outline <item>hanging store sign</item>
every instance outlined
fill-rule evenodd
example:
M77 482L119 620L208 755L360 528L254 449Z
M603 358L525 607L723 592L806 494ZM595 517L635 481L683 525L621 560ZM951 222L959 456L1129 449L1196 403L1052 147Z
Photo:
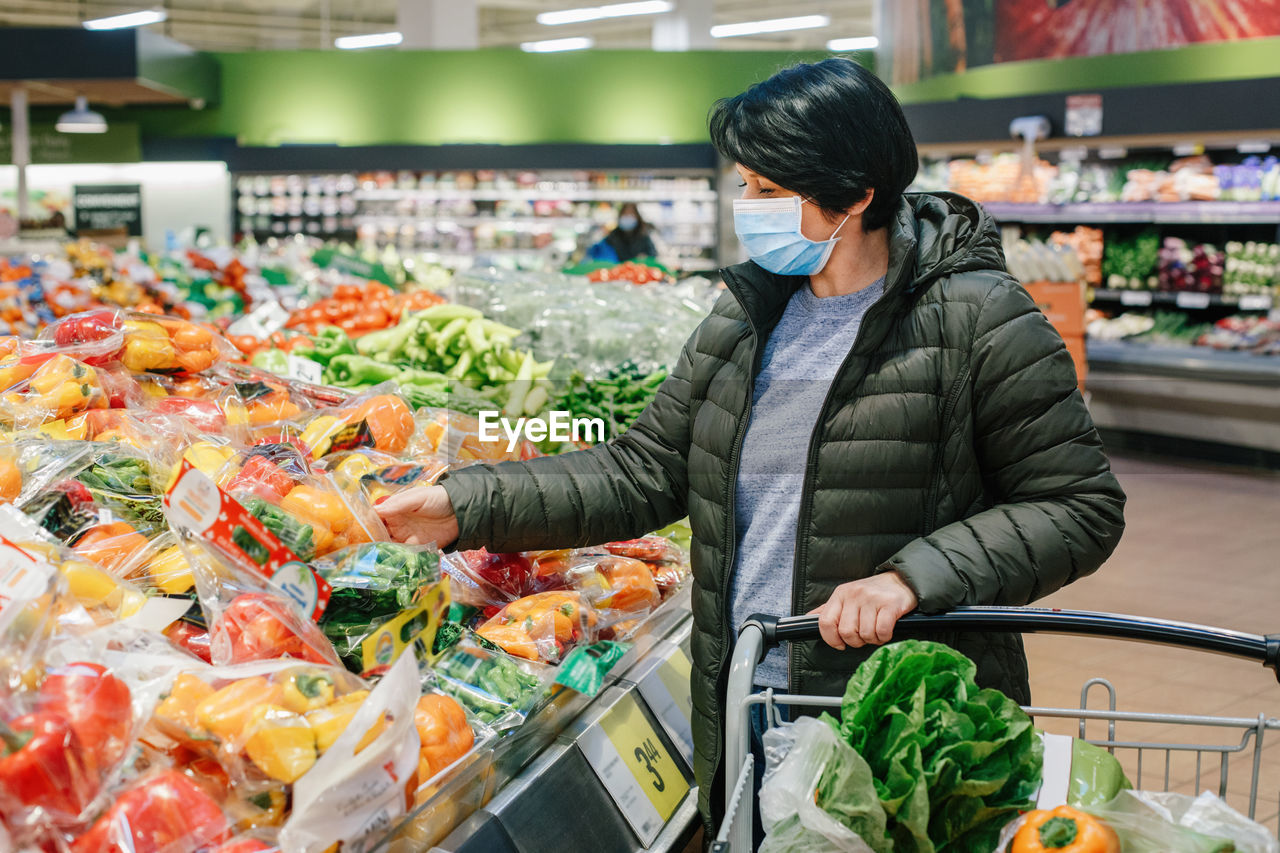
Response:
M1088 94L1086 95L1069 95L1066 99L1066 109L1064 127L1067 136L1079 137L1100 135L1102 131L1103 107L1101 94Z
M129 236L142 236L141 189L140 184L112 184L108 185L75 185L73 191L74 231L110 231L124 228Z

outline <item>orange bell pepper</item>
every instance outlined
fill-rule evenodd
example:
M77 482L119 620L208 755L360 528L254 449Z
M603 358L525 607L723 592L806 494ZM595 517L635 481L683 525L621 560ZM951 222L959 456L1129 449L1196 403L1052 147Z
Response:
M99 524L89 529L72 547L75 552L116 574L120 574L133 558L148 546L148 540L129 524L123 520L104 524Z
M21 491L23 482L20 470L12 458L6 455L0 455L0 502L9 503L17 499Z
M348 419L348 423L358 423L362 420L366 422L378 450L391 453L398 453L406 448L415 428L413 413L405 402L396 395L376 395L357 407Z
M599 569L608 581L611 591L608 597L599 604L603 608L631 612L646 612L656 607L661 602L661 596L651 570L645 562L625 557L614 557L600 563Z
M533 660L543 658L557 662L567 648L584 637L584 627L589 630L596 624L596 613L591 609L583 606L580 594L572 591L551 591L528 596L512 602L477 630L477 634L500 646L513 655Z
M420 741L419 764L419 782L424 783L467 753L474 743L474 736L463 709L457 701L446 695L428 694L421 697L416 706L414 720Z

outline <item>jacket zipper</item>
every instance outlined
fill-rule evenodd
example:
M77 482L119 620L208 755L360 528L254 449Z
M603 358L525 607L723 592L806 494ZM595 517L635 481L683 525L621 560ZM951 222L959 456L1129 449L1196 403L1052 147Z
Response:
M935 455L932 477L922 532L921 536L927 536L933 532L936 521L941 482L943 474L943 460L945 432L952 416L969 371L967 364L954 382L943 410L940 424L942 432Z
M806 551L805 538L802 533L806 526L811 512L812 494L812 477L817 464L818 436L824 422L833 392L850 363L869 321L883 313L885 300L883 295L880 301L873 305L860 325L850 349L837 371L826 393L809 442L796 527L796 541L793 558L793 569L791 613L795 614L801 606L801 596L802 586L799 577ZM798 692L798 680L796 676L796 645L792 642L788 657L788 692L794 694Z

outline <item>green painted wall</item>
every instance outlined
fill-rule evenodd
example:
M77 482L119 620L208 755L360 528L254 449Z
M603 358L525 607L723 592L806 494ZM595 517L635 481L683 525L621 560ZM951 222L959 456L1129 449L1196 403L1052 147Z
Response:
M961 74L945 75L897 88L896 93L904 103L952 100L960 97L993 98L1071 91L1086 91L1117 87L1249 79L1280 76L1280 38L1255 39L1194 45L1175 49L1140 53L1007 63L978 67Z
M483 143L520 144L567 142L604 143L706 142L706 112L717 98L735 94L788 64L825 58L825 53L590 51L543 55L492 49L476 51L258 52L220 54L222 95L219 105L198 112L183 108L139 109L118 113L140 123L144 137L237 137L242 145L276 145L288 143L334 143L342 145Z

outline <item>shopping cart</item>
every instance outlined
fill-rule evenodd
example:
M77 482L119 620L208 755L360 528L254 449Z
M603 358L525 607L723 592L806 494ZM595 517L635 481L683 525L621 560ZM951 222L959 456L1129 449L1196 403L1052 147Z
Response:
M1111 751L1137 752L1136 788L1152 788L1143 774L1144 761L1153 753L1164 757L1163 788L1169 790L1173 755L1186 752L1195 754L1195 788L1199 791L1205 757L1218 761L1218 796L1227 797L1230 758L1252 752L1250 788L1247 797L1248 817L1255 818L1264 732L1280 728L1280 720L1262 714L1249 718L1123 712L1116 709L1116 690L1106 679L1094 678L1083 687L1079 709L1026 707L1030 716L1079 720L1079 737ZM742 628L731 656L726 696L726 774L723 821L711 849L715 853L745 853L752 850L754 761L749 746L751 706L763 705L768 726L787 725L780 719L779 706L840 708L841 698L754 691L754 672L766 649L780 642L819 639L817 616L781 618L755 615ZM992 630L1108 637L1201 650L1260 661L1280 678L1280 634L1264 636L1192 624L1097 612L1003 607L964 607L938 615L910 614L898 622L899 630L909 633L919 630ZM1219 729L1239 731L1240 739L1218 744L1174 743L1116 739L1116 722L1185 727L1190 730ZM1109 708L1096 710L1088 708L1090 690L1099 685L1109 694ZM1086 738L1086 724L1091 721L1107 722L1107 738Z

